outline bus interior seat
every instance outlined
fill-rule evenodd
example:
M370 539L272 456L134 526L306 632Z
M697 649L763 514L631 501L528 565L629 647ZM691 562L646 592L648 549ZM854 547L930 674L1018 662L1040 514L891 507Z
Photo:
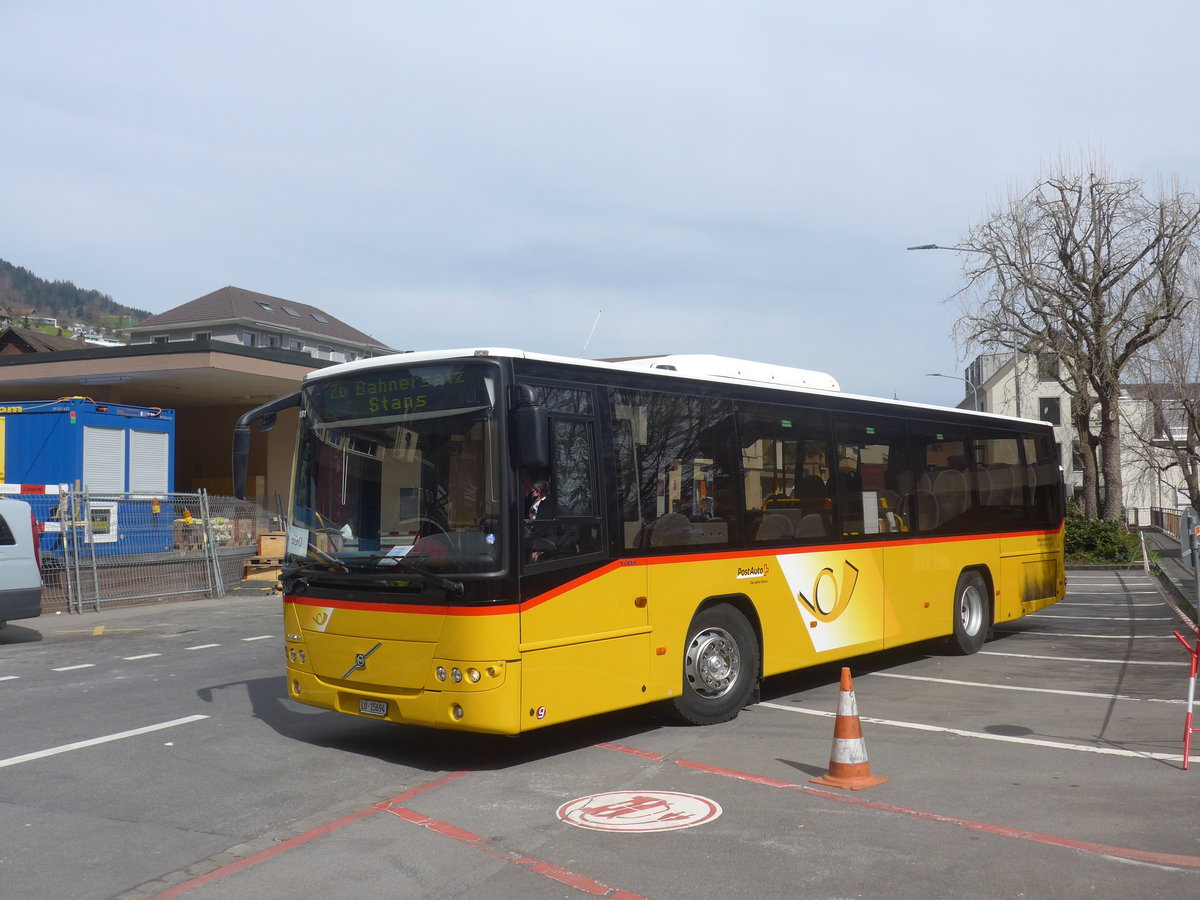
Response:
M933 482L933 493L937 501L939 516L939 525L944 524L958 517L970 507L970 498L967 481L963 472L957 469L950 468L940 470Z
M802 518L796 529L795 536L799 538L805 538L822 537L827 536L828 532L825 523L824 517L817 513L809 513Z
M916 495L917 499L918 527L923 533L935 530L939 526L938 504L935 494L930 490L923 488L918 488Z
M822 500L827 497L827 487L825 481L817 475L807 474L800 479L795 488L795 498L802 500Z
M791 520L788 516L778 513L768 513L764 518L755 536L756 542L775 541L794 536L794 532Z
M668 513L654 522L649 545L656 548L660 547L690 545L692 541L691 523L686 516L679 513Z

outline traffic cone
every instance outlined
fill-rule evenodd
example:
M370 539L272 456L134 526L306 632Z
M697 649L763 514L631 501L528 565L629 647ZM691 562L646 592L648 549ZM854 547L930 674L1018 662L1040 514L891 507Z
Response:
M811 783L840 788L859 790L879 785L889 780L885 777L871 775L849 669L844 667L841 671L840 689L829 770L825 775L811 779Z

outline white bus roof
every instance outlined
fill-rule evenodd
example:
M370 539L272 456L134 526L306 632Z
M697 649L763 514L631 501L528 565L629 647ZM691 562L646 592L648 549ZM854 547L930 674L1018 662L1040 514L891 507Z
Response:
M704 354L683 354L603 360L564 357L509 348L476 347L472 348L404 352L344 363L310 372L305 377L305 382L314 381L397 365L410 365L473 357L490 358L503 357L543 361L604 370L613 369L644 372L658 376L766 386L795 393L836 394L847 399L873 401L908 410L946 411L946 407L908 401L841 393L839 382L831 375L816 371ZM970 412L976 415L1011 422L1015 417L955 408L955 412ZM1040 420L1024 419L1018 420L1043 424Z

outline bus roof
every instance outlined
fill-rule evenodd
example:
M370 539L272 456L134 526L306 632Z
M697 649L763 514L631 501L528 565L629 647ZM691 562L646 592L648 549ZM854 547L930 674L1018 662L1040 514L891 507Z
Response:
M309 372L304 382L313 382L395 365L410 365L473 357L486 358L511 358L543 361L591 369L634 371L665 378L682 378L730 384L754 385L795 393L806 393L882 403L907 410L950 411L1009 422L1021 421L1045 425L1042 421L958 408L951 408L909 401L843 393L834 376L822 372L706 354L676 354L603 360L565 357L510 348L476 347L470 348L402 352L344 363Z

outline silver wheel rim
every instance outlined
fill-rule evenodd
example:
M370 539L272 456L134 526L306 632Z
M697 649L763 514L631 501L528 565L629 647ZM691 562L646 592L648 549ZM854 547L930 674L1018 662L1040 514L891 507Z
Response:
M741 668L741 658L737 643L726 630L715 627L701 629L690 641L685 656L685 678L694 692L708 699L717 699L728 693L737 681Z
M968 584L964 589L960 598L960 611L961 625L965 634L973 636L979 633L983 626L984 614L984 602L982 594L975 584Z

